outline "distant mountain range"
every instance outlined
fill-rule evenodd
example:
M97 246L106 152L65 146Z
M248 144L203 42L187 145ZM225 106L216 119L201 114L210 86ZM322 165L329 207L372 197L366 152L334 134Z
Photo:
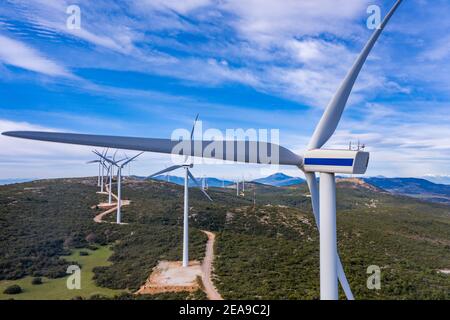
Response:
M297 177L293 177L286 175L282 173L277 173L267 177L254 180L252 181L254 182L277 187L281 187L295 185L305 182L305 180Z
M426 179L418 178L389 178L378 176L380 177L356 178L368 184L393 194L407 196L433 202L446 203L450 204L450 185L434 183ZM252 182L275 187L285 187L302 184L305 180L298 177L292 177L282 173L277 173L267 177L254 180ZM209 187L226 187L233 186L235 182L227 180L223 181L217 178L207 177L206 179ZM184 177L161 175L153 179L174 183L180 185L184 185ZM195 186L194 182L190 181L189 186ZM202 179L198 178L199 182Z
M427 175L421 178L432 182L437 184L441 184L450 185L450 176L440 175Z
M425 178L389 178L381 176L376 177L356 178L362 181L390 193L400 195L412 197L428 201L442 203L450 204L450 185L439 183L433 181L446 181L446 177L450 181L450 177L442 176L428 176ZM305 180L298 177L292 177L282 173L278 173L251 181L252 182L275 187L285 187L302 184ZM205 177L208 187L227 187L234 186L236 182L229 180L223 180L212 177ZM180 185L184 185L184 178L170 175L160 175L152 179L174 183ZM0 185L5 185L32 181L37 179L31 179L19 178L17 179L0 179ZM147 177L132 176L133 179L143 180L148 179ZM189 182L190 187L196 186L194 181ZM201 178L197 177L197 178L201 184Z
M205 177L206 183L208 187L223 187L223 186L227 187L234 184L234 182L227 180L221 180L216 178L210 177ZM184 178L182 177L167 175L161 175L159 176L153 177L153 179L173 183L180 185L184 185ZM189 186L196 186L194 182L190 180L189 182ZM201 183L202 179L202 178L196 177L200 184Z
M24 178L20 179L0 179L0 185L7 185L11 184L20 183L29 182L34 180L36 179L27 179Z
M282 173L277 173L266 177L247 182L252 182L277 187L281 187L295 185L305 182L305 180L300 178L294 177L289 176ZM211 177L206 177L207 185L210 187L226 187L234 185L236 182L228 180L223 180ZM168 175L161 175L153 178L153 179L163 181L174 183L180 185L184 185L184 179L183 177ZM195 186L194 182L190 180L189 185L191 186ZM198 181L201 182L201 178L197 177Z
M415 178L395 178L375 177L370 178L362 178L366 183L370 184L394 194L403 195L418 198L429 201L435 202L450 203L450 185L438 184L431 182L425 179Z

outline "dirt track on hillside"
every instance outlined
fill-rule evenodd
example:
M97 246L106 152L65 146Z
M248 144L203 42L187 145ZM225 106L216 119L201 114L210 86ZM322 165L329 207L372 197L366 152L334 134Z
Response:
M106 221L103 221L103 218L107 215L115 211L117 211L117 202L110 205L113 207L109 207L108 205L108 209L105 211L95 216L93 220L97 223L106 223ZM128 200L122 200L122 207L130 204L130 201ZM117 200L118 200L117 196L113 193L112 192L112 197ZM106 193L109 192L108 187L106 184Z
M209 300L223 300L223 299L218 291L215 287L212 280L213 263L214 257L214 252L215 234L208 231L202 230L208 237L206 248L205 257L202 266L203 275L202 277L204 289L207 295Z

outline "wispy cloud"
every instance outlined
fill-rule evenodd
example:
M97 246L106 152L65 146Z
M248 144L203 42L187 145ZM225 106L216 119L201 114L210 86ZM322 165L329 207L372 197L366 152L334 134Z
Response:
M165 122L181 127L191 122L191 114L199 110L211 125L220 127L241 126L274 126L282 129L282 144L301 152L326 105L372 31L365 29L366 9L371 0L266 1L172 0L117 1L111 0L78 0L82 13L82 30L66 29L66 9L71 1L16 0L0 5L0 24L4 31L0 37L0 73L13 66L56 78L41 83L47 89L66 93L69 100L82 95L91 101L99 97L100 104L91 103L101 113L103 102L110 102L111 110L126 109L130 111L125 121L133 121L136 135L147 136L151 133L166 134L169 129ZM404 2L372 52L356 84L338 131L329 145L346 147L350 139L362 139L374 152L371 169L375 174L393 172L405 174L450 172L447 136L448 109L450 61L447 30L450 26L450 20L441 18L441 13L450 10L448 0L417 0ZM86 114L75 117L77 110L60 114L52 109L52 118L84 128L88 126L106 128L110 119L114 130L128 132L113 115L107 118ZM119 80L122 76L128 79L142 75L142 85ZM385 14L392 1L376 0ZM140 116L149 116L154 121L147 124ZM241 98L238 94L247 90L253 94ZM100 68L107 76L96 74ZM256 103L251 99L257 96L261 100ZM115 117L125 117L123 111ZM34 104L26 101L30 109Z
M350 59L358 52L333 38L344 37L357 38L365 30L355 23L355 19L364 15L367 1L354 0L338 1L324 0L315 2L303 1L285 1L281 4L275 0L265 1L263 6L256 1L218 1L208 0L170 1L133 1L126 6L114 1L79 2L82 9L82 30L68 30L65 25L67 1L52 3L38 0L30 2L15 1L20 8L19 17L51 32L85 41L97 47L110 50L124 56L103 60L98 67L122 70L135 70L172 77L204 86L216 86L229 83L238 83L252 87L263 92L269 92L314 106L323 106L351 64ZM373 89L379 84L371 79L357 89L363 93ZM180 39L184 35L200 39L186 46ZM175 54L164 45L168 36L172 40L169 45L180 50ZM102 51L90 51L90 55L103 55ZM366 81L374 71L365 75ZM71 55L76 60L83 60L75 55ZM265 60L262 67L259 59ZM12 8L10 13L17 15Z
M25 69L31 71L41 73L46 75L67 77L71 76L70 72L61 65L51 59L44 57L41 53L34 49L19 41L0 35L0 61L6 64Z

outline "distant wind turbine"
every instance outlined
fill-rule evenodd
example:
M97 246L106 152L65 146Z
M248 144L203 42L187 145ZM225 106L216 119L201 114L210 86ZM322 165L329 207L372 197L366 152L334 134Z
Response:
M86 162L88 163L86 164L98 163L99 172L98 173L98 187L100 187L100 193L103 193L104 191L104 171L106 167L104 162L105 162L103 158L104 156L105 158L108 152L108 149L105 150L107 151L102 152L102 157L99 157L99 159Z
M209 196L200 183L192 174L189 169L193 168L193 164L188 162L188 158L186 155L185 160L185 164L181 165L175 165L165 169L153 174L148 178L150 178L182 168L184 168L185 172L184 179L184 199L183 234L183 267L187 267L189 263L189 254L188 250L189 242L189 237L188 233L189 223L189 178L197 185L205 196L211 201L212 201L211 197ZM192 129L190 138L192 142L196 123L198 119L198 115L197 115Z
M133 157L129 159L126 158L118 161L115 161L115 156L113 160L112 160L105 157L96 151L93 152L110 164L111 167L115 166L116 168L117 166L117 209L116 220L117 224L121 224L121 205L122 207L121 191L122 169L127 165L133 161L142 154L145 152L142 152ZM110 193L112 188L110 184Z
M251 141L222 141L223 153L204 153L204 150L212 144L217 145L218 141L193 141L191 136L191 146L199 142L200 148L191 148L187 150L179 150L174 147L181 142L167 139L124 137L89 135L49 132L35 132L19 131L2 133L7 136L44 141L48 141L82 145L106 147L192 156L248 163L289 165L299 167L305 174L307 182L310 189L314 216L320 232L320 295L322 300L338 299L338 278L348 299L354 299L337 252L336 217L336 197L335 174L364 174L368 168L369 153L361 150L329 150L321 148L327 143L334 133L338 125L356 80L371 50L392 16L402 2L398 0L372 35L359 55L325 110L315 130L305 153L301 156L281 146L266 142L257 142L258 147L263 150L278 150L278 159L273 161L259 155L254 158L240 151L236 152L238 143L244 144L245 150L249 150ZM316 173L320 173L320 187L316 179ZM189 173L186 166L186 178ZM187 189L187 177L185 183Z
M91 160L93 161L88 161L87 164L99 163L98 164L98 172L97 187L100 187L101 185L101 171L102 165L101 160Z

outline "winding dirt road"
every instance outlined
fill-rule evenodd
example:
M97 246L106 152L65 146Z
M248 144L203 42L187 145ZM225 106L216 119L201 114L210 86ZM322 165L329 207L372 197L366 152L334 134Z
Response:
M113 212L117 211L117 202L111 207L107 206L109 209L95 216L93 220L97 223L106 223L106 221L103 221L103 218L107 215ZM128 200L122 200L122 207L130 204L130 201ZM118 200L117 196L113 193L112 194L113 198L117 199L115 200L117 201ZM109 192L108 187L106 184L106 190L105 194L107 194Z
M201 230L206 234L208 238L205 255L202 266L203 276L202 274L202 279L205 291L209 300L223 300L220 294L215 287L212 281L212 271L213 267L212 266L214 258L214 252L215 234L209 231Z
M202 271L202 280L205 292L209 300L223 300L220 294L214 285L212 280L212 276L214 256L214 252L215 234L209 231L203 230L201 231L207 235L208 239L206 246L205 256L201 267ZM103 217L117 210L117 202L112 207L94 217L94 221L97 223L104 223L107 221L103 221ZM122 206L129 205L131 201L127 200L122 200ZM117 196L112 192L112 196L117 200Z

